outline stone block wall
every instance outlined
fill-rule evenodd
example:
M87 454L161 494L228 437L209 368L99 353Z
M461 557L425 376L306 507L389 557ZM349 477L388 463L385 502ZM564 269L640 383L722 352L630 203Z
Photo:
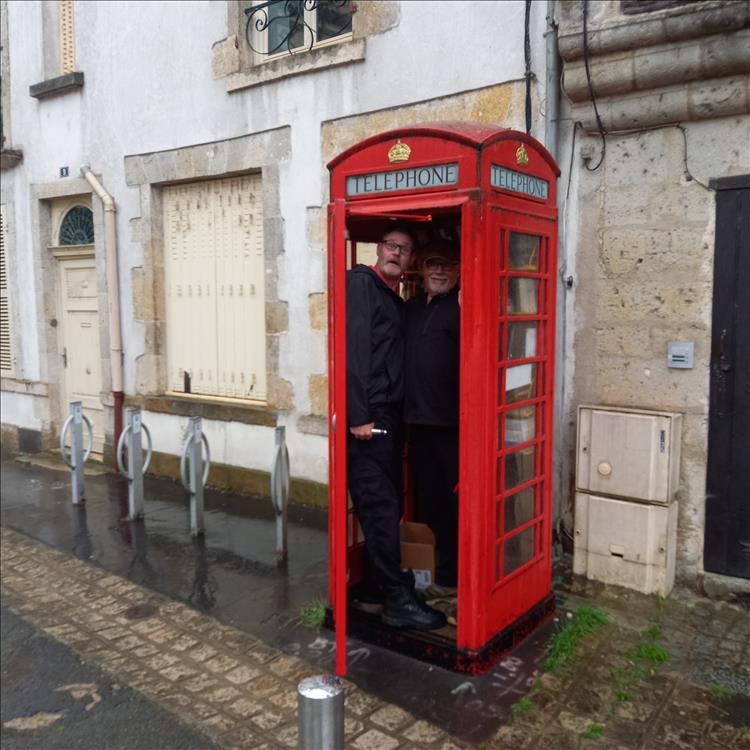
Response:
M741 154L742 139L750 134L750 118L746 117L686 125L685 134L676 126L629 135L608 135L605 161L595 173L581 169L577 223L574 340L575 374L570 409L571 419L577 404L587 403L674 411L684 414L680 478L677 577L692 583L702 571L709 395L709 376L713 282L715 194L705 186L711 178L750 172L750 149ZM666 357L667 341L684 340L695 341L695 368L688 370L668 369ZM593 137L583 144L598 153L599 141ZM691 179L685 172L685 156L691 172L697 179ZM569 445L575 445L572 433Z

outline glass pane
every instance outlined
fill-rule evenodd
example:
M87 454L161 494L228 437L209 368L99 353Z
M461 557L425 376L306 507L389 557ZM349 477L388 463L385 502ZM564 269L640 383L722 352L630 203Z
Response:
M284 0L270 4L268 8L268 53L272 54L303 46L304 42L304 8L302 0Z
M524 483L534 478L535 461L535 446L530 447L508 454L505 458L505 472L504 485L506 490Z
M499 420L505 417L505 447L511 447L534 438L536 433L536 406L528 406L509 411L499 416Z
M535 525L504 541L504 576L509 574L533 558Z
M94 236L93 213L88 207L80 206L76 206L67 212L60 226L59 235L59 245L64 246L71 245L94 244Z
M540 237L511 232L509 240L508 259L508 268L511 270L516 270L537 271L539 267L539 257Z
M498 307L499 315L501 316L505 315L505 311L503 301L504 293L503 295L504 279L500 277L499 284L499 296L498 303L499 301Z
M538 288L539 280L520 277L512 277L508 279L508 315L529 315L538 313Z
M535 504L534 499L535 491L535 487L529 487L505 499L504 532L508 532L532 519L535 514Z
M532 398L536 395L536 364L526 364L506 368L506 403L512 403L525 400Z
M536 322L519 322L510 324L508 330L508 344L507 359L509 360L535 357L537 352L537 326Z
M352 14L349 0L321 0L317 6L316 23L317 41L323 41L352 31Z

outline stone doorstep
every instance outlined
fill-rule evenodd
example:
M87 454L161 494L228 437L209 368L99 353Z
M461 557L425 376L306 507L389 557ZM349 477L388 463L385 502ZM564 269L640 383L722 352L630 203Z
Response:
M91 577L92 566L5 528L1 529L2 595L5 603L14 612L78 654L83 659L114 675L119 683L135 689L185 723L201 731L223 747L254 748L265 742L269 748L297 747L296 689L298 680L317 671L302 660L272 648L248 634L219 622L186 606L113 575ZM346 744L356 750L418 747L433 750L461 750L469 745L448 737L442 730L363 693L353 683L347 683ZM131 620L127 617L134 587L157 611L149 617ZM255 650L263 653L263 659L252 658Z

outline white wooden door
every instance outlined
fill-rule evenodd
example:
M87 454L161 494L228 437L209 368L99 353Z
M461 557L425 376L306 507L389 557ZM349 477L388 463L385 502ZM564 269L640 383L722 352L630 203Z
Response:
M60 289L60 349L63 359L63 392L62 415L63 419L68 415L70 402L79 400L83 403L84 413L92 422L94 437L93 454L102 454L104 439L104 417L101 399L102 384L101 371L101 355L99 343L99 323L95 261L94 257L79 257L70 259L59 259Z

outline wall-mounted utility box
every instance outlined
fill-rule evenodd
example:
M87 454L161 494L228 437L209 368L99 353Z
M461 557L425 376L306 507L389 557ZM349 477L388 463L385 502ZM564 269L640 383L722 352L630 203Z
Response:
M682 415L677 413L595 406L579 406L578 422L576 486L579 491L631 499L650 503L667 504L671 501L678 486L679 474Z
M574 572L590 579L634 589L646 594L657 593L666 597L674 586L678 505L676 501L667 506L652 505L577 493L575 505L574 556Z

